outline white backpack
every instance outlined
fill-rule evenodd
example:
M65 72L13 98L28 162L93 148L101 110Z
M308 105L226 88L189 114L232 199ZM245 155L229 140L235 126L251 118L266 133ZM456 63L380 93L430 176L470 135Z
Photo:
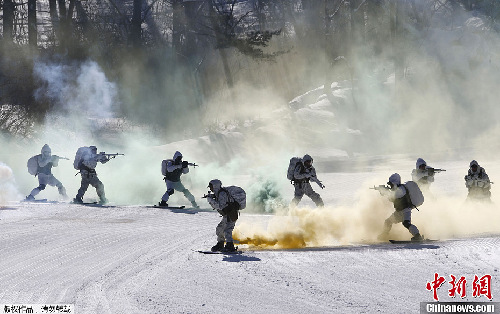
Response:
M239 204L239 209L237 210L243 210L246 206L246 193L241 187L235 186L230 186L226 187L222 187L220 191L219 192L223 190L227 191L229 195L233 200Z
M167 163L169 162L173 162L173 159L166 159L168 160L163 160L161 166L161 171L163 176L167 176Z
M294 180L294 173L298 163L302 163L302 159L299 157L292 157L290 160L289 166L287 172L287 179L290 180Z
M32 175L34 175L36 176L38 172L38 157L41 155L37 155L30 158L27 163L28 172Z
M89 147L80 147L77 151L75 157L73 165L76 170L80 170L81 163L83 160L83 156L87 154L91 154L91 151Z
M409 181L404 184L408 192L411 204L415 207L422 205L424 201L424 197L419 187L416 182L413 181Z

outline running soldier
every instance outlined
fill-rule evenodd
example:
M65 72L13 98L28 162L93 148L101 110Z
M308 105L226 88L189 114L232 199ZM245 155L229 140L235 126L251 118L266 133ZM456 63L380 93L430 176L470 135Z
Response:
M304 195L306 195L311 198L314 203L319 207L323 207L324 205L323 201L320 195L314 191L310 183L310 181L316 182L322 190L325 186L318 179L316 175L316 171L313 165L313 158L307 154L301 159L296 157L291 159L289 167L289 173L287 176L291 181L294 186L294 197L291 203L292 206L296 206L300 201Z
M401 184L400 174L396 173L389 177L388 188L376 188L382 196L387 196L391 202L393 202L395 211L390 217L385 220L383 232L379 236L380 241L387 238L393 224L402 223L412 235L411 241L423 241L423 237L421 236L417 227L411 223L411 213L413 206L407 189L404 184Z

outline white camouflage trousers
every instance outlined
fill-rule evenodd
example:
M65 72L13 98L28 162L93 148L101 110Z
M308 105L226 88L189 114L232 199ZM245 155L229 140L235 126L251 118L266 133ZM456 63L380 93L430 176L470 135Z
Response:
M104 190L104 186L95 173L89 173L85 171L81 171L81 186L79 190L78 191L76 198L78 199L82 199L89 186L90 185L96 188L96 191L98 196L101 201L105 201L106 199Z
M299 182L295 183L294 184L294 197L292 201L292 205L295 206L299 203L303 196L306 195L311 198L314 203L319 207L324 206L323 200L322 199L320 195L314 191L310 183L309 182L305 182L297 183Z
M30 195L35 196L40 193L41 190L45 189L45 185L56 186L58 189L60 195L66 196L66 191L61 182L55 178L52 174L48 175L46 174L40 173L36 176L38 176L39 187L34 188L31 192Z
M235 227L235 221L229 221L228 217L226 216L222 216L222 218L220 222L217 226L216 228L217 242L233 242L233 240L232 233Z
M186 198L194 205L196 204L195 199L195 198L190 192L187 188L185 188L181 181L175 182L167 180L165 180L167 188L167 190L163 196L162 195L162 200L166 202L169 200L169 196L173 194L175 190L183 193Z
M407 221L410 223L409 227L407 227L410 233L414 236L419 233L419 231L417 227L411 223L411 208L406 208L403 210L399 211L395 211L390 217L386 219L384 228L384 233L388 233L392 227L393 224L400 223L404 223L402 222Z

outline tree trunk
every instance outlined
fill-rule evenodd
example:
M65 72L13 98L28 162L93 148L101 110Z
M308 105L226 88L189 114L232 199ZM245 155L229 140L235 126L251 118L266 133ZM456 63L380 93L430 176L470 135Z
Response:
M172 46L177 56L182 55L182 44L181 42L183 14L183 5L181 0L174 0L172 4L173 15L172 28Z
M218 14L214 7L215 5L214 0L210 0L210 8L209 6L210 14L210 20L215 33L216 43L221 59L226 80L227 85L234 99L235 94L234 96L233 92L234 82L231 70L229 65L228 56L224 47L219 44L224 41L223 34L221 33L224 26L219 24Z
M57 0L49 0L49 13L51 20L53 31L55 36L59 41L61 36L60 31L60 27L57 10ZM55 42L54 45L56 44Z
M67 17L66 0L57 0L59 9L59 19L60 27L59 31L60 37L59 39L61 48L64 49L68 48L68 37L69 31L67 23Z
M14 10L15 8L13 0L4 0L3 7L3 33L4 31L3 37L6 42L12 42L14 33L13 32L14 14Z
M141 45L141 35L142 13L142 0L134 0L133 3L133 12L131 24L130 37L130 41L133 47L138 49Z
M36 4L36 0L28 0L28 36L29 44L31 47L36 48L37 46L37 17Z

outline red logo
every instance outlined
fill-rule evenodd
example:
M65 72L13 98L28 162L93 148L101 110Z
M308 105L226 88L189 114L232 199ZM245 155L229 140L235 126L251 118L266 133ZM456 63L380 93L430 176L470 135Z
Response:
M491 288L491 275L485 275L479 278L476 274L472 283L473 297L480 297L482 294L490 300L492 299ZM466 287L467 281L465 277L463 276L458 277L450 274L451 279L448 283L452 286L448 291L448 296L453 298L458 296L465 299L467 291ZM434 280L430 282L427 282L426 287L427 291L433 291L433 297L435 301L439 301L437 290L446 282L445 278L441 276L440 277L438 273L434 273Z

